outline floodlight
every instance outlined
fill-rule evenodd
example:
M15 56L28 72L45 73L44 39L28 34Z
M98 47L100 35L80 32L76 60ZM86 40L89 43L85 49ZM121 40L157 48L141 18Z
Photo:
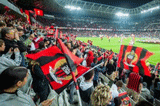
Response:
M116 13L117 16L129 16L129 14L120 12Z
M67 5L66 5L65 8L72 10L82 10L80 9L82 8L73 6Z

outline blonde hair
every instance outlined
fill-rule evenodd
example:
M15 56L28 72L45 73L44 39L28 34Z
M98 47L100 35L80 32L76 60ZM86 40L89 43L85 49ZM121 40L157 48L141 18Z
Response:
M39 62L38 62L34 60L29 59L29 65L33 66L32 67L32 71L34 72L34 66L36 65L40 65Z
M110 87L107 85L99 85L99 87L98 85L92 93L91 96L91 101L94 106L106 106L110 101L112 97L110 91Z

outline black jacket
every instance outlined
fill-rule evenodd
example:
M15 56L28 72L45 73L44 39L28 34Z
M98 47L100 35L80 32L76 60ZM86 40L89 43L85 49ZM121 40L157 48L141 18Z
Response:
M90 97L92 93L94 90L93 85L92 87L87 89L87 90L84 91L80 88L79 87L81 99L85 102L89 104L90 102Z
M34 67L32 72L31 70L31 72L33 79L33 83L32 83L34 91L37 92L43 92L44 89L45 91L46 87L48 90L49 86L49 82L46 78L46 77L43 73L40 66L38 65L34 65L33 67ZM30 70L32 68L30 65Z
M2 53L4 54L8 52L11 47L16 48L14 47L18 47L21 53L26 51L27 49L27 48L22 41L17 41L5 39L3 39L5 43L5 45L6 47L4 52Z
M107 71L107 74L110 75L115 71L116 71L116 69L114 65L109 63L108 63L106 67Z

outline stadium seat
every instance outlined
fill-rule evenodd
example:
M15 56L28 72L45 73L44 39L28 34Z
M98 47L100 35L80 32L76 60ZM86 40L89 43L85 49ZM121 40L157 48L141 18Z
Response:
M160 100L156 99L155 100L155 106L160 106Z

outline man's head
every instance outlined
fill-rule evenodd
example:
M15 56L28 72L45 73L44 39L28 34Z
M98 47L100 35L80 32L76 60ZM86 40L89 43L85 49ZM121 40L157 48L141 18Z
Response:
M147 88L147 83L145 82L143 82L143 88Z
M109 60L110 65L111 64L115 63L114 62L113 59Z
M116 82L116 87L117 85L118 90L122 88L123 85L122 80L121 82L120 80Z
M34 34L31 34L29 37L30 40L33 40L35 38Z
M94 63L97 63L98 61L96 56L93 60Z
M7 25L3 22L0 22L0 29L5 27Z
M7 28L2 28L1 33L2 38L5 38L11 40L15 39L15 32L12 28L6 27Z
M24 33L23 27L19 26L18 25L17 29L19 36L22 36Z
M86 81L91 80L93 80L94 76L94 70L91 70L91 71L85 74L84 77Z
M1 38L0 40L0 51L4 51L5 49L5 43Z

